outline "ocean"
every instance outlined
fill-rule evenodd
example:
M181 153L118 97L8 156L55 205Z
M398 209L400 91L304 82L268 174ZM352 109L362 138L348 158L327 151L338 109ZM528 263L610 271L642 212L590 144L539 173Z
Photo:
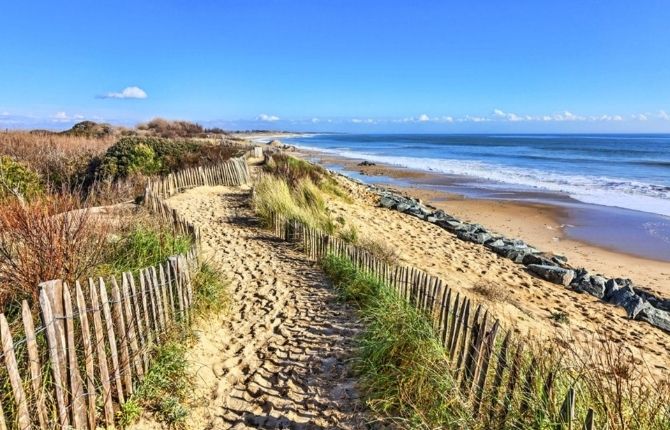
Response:
M581 228L586 222L576 226L573 232L596 242L608 247L631 248L625 245L613 246L623 240L642 235L654 242L647 245L639 244L632 253L643 256L670 259L670 135L574 134L530 134L526 135L494 134L460 135L448 134L315 134L286 139L285 142L304 148L349 158L361 159L458 177L465 195L469 186L480 193L470 196L487 198L481 194L482 189L494 191L526 191L547 193L566 198L577 209L592 214L617 214L616 218L627 231L621 233L620 237L605 237L591 229Z

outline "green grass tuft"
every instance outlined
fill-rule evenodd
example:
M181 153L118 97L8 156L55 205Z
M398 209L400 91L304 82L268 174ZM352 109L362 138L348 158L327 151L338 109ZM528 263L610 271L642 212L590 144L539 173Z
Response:
M229 304L228 289L227 291L228 284L225 280L220 270L207 262L202 263L198 272L193 280L193 286L195 298L195 310L200 315L204 315L217 313L227 308Z
M187 372L187 361L185 357L186 348L182 339L176 339L166 343L158 349L156 356L149 371L133 396L124 404L119 413L119 421L124 427L139 419L142 410L148 410L153 412L160 422L173 426L183 425L188 414L188 410L184 403L188 398L191 384Z
M355 302L359 307L366 327L360 339L360 349L353 368L360 376L368 405L376 412L381 413L411 428L455 428L468 427L470 420L466 407L462 402L450 372L444 370L448 368L448 358L427 318L414 309L382 282L369 274L357 269L350 260L330 255L322 261L323 268L345 300Z
M113 242L112 250L106 259L106 263L98 268L98 274L103 275L132 271L160 264L170 256L187 253L191 246L191 240L188 236L176 235L171 230L139 225L128 232Z

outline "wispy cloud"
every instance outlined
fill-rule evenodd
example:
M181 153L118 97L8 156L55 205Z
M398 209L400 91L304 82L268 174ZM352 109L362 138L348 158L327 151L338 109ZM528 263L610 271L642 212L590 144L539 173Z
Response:
M376 124L377 122L377 120L370 118L363 119L359 118L353 118L349 121L352 123L357 124Z
M63 111L60 111L51 116L51 120L54 122L61 123L75 121L84 119L84 116L80 114L70 115Z
M98 97L105 99L146 99L148 96L144 90L137 86L130 86L125 88L119 92L110 92Z
M275 122L280 120L279 116L265 114L261 114L256 117L256 120L264 122Z

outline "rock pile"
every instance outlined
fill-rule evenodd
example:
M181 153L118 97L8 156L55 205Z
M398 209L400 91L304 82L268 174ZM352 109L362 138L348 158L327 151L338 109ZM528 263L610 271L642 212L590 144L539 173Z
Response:
M618 278L610 279L598 274L591 274L585 269L572 267L564 256L543 252L519 239L510 239L490 231L478 224L464 222L444 212L423 204L420 200L403 196L382 188L364 184L381 197L379 202L381 206L417 217L437 225L453 233L462 240L483 245L503 257L526 266L528 271L541 278L553 283L561 285L581 293L586 293L612 304L625 308L629 318L645 321L670 333L670 300L657 297L650 293L635 287L631 280Z

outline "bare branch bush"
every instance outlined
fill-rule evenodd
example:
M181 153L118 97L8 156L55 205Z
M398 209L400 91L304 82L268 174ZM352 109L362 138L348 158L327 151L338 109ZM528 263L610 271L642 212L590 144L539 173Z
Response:
M11 302L26 299L36 300L38 293L38 283L54 279L75 280L83 276L104 260L109 225L101 218L92 214L91 209L85 209L77 196L67 195L49 196L26 203L14 199L6 202L0 209L0 309Z

